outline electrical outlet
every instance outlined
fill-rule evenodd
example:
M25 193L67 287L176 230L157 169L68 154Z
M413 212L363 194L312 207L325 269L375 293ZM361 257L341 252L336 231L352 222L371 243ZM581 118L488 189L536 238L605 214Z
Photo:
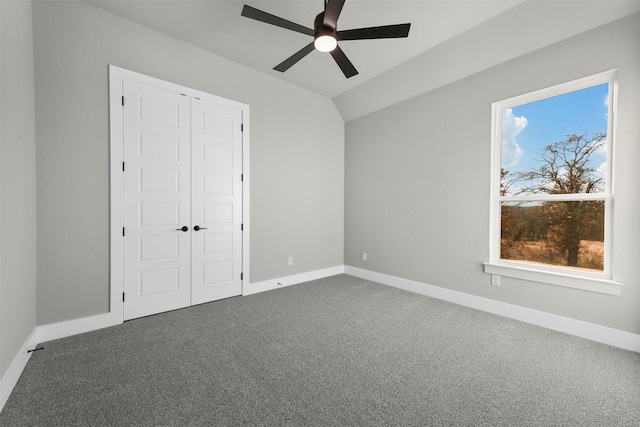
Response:
M288 264L289 266L293 265L293 257L291 256L289 257L288 258Z
M362 252L361 257L362 261L367 261L367 254L366 252Z
M491 277L491 285L498 287L500 287L500 280L501 276L492 274Z

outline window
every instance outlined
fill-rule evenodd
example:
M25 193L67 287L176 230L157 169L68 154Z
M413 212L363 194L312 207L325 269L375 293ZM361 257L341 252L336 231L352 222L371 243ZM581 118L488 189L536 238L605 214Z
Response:
M490 260L485 266L485 272L547 283L619 295L621 285L613 281L611 268L612 246L612 157L616 84L615 70L494 103L492 107L493 136L492 141L491 235Z

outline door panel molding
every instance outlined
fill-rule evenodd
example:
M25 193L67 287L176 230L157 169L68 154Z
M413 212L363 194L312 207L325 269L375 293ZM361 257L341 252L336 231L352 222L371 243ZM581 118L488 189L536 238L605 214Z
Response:
M127 166L124 162L124 105L127 101L124 95L124 81L131 81L182 94L201 101L240 111L240 122L241 154L232 158L241 160L241 182L229 181L229 177L222 174L209 176L201 182L210 191L224 194L241 192L241 212L230 212L226 209L209 209L214 220L232 214L232 222L240 222L243 230L238 237L232 234L231 245L242 244L241 272L243 276L242 293L250 280L250 217L249 213L250 175L249 160L250 118L248 105L240 103L115 66L109 65L110 157L110 310L107 315L115 325L124 320L124 241L123 236L125 232L124 175L123 171ZM151 142L157 147L156 155L175 161L179 155L172 139L150 132L141 139L139 150L143 153ZM204 124L215 131L206 137L214 141L226 138L239 130L233 128L232 119L222 115L204 115ZM152 185L161 185L167 192L179 184L175 175L165 171L154 170L152 166L148 166L146 172ZM213 253L212 261L219 263L202 272L213 281L223 281L229 273L229 265ZM168 119L176 116L171 106L145 99L144 103L158 115L164 115ZM213 143L207 152L202 152L203 156L219 155L229 150L227 145ZM156 247L152 250L148 249L145 256L163 258L171 255L169 248ZM228 243L229 236L219 235L216 240ZM203 233L201 245L203 250L207 248ZM220 166L228 165L229 159L223 159ZM148 188L160 192L162 188ZM206 224L198 226L208 228Z

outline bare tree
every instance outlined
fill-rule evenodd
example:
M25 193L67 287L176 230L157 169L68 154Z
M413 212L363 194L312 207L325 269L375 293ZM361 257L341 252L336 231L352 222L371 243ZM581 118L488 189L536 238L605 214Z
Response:
M604 177L597 169L592 157L598 150L602 149L606 141L606 133L599 132L592 135L568 135L566 139L545 146L537 160L541 163L539 168L517 173L513 179L507 180L504 175L502 180L512 186L515 181L523 184L516 193L521 194L565 194L592 193L602 191L604 184ZM577 266L581 248L579 243L589 237L602 234L604 207L602 201L557 201L559 202L544 202L540 212L544 217L546 238L549 245L565 258L567 266Z
M606 140L606 133L599 132L588 138L586 134L580 135L568 135L566 139L545 146L540 155L541 166L537 169L520 172L517 176L517 181L533 182L519 192L557 194L591 193L601 191L604 183L604 178L597 170L591 159L592 155L602 148Z

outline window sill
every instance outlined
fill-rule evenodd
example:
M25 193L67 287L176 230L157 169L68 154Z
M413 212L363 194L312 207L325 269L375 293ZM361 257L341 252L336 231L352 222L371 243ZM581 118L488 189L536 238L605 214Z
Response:
M515 278L548 284L578 289L611 295L620 296L623 285L612 280L580 276L539 270L522 266L504 263L493 263L487 262L483 264L484 266L484 272L486 273Z

